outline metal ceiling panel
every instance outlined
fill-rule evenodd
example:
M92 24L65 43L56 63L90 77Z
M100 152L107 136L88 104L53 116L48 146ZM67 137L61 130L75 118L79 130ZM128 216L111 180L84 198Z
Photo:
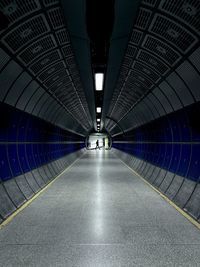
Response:
M148 97L147 97L143 99L143 101L148 108L149 112L150 110L152 114L152 120L153 120L159 117L159 114L152 102L150 101Z
M164 109L167 112L165 113L169 113L173 111L173 109L169 101L163 93L159 88L157 88L151 92L155 95L162 105Z
M71 80L69 75L68 74L66 70L61 70L63 71L57 72L44 82L44 86L46 86L49 90L54 91L62 85L63 86L67 86L65 85L71 84ZM55 88L54 89L54 90L51 89Z
M150 21L150 16L151 18L152 12L150 10L142 8L140 8L138 12L137 17L135 24L135 27L141 29L145 30L147 27Z
M65 26L64 21L63 13L61 12L61 8L59 7L55 8L54 8L49 11L48 10L48 15L54 30L61 28Z
M41 109L44 105L46 103L47 99L51 98L50 97L46 92L45 95L44 93L36 104L33 110L32 114L33 114L37 116L38 116L39 113Z
M62 106L61 108L59 105L55 105L49 112L48 117L47 114L44 114L44 118L48 119L50 122L54 123L55 119L58 119L58 114L60 111L61 109L63 114ZM61 115L62 117L62 114Z
M10 31L9 32L6 36L2 38L2 42L14 53L21 49L26 45L35 39L46 33L50 31L50 29L46 20L44 16L43 15L39 15L32 18Z
M152 111L155 117L155 119L160 117L160 112L159 114L157 107L156 109L156 105L152 102L152 98L150 97L150 93L145 99L144 97L144 101L145 101Z
M65 114L64 113L63 109L60 105L58 109L57 107L55 114L54 112L54 116L51 117L51 122L54 123L57 121L60 125L60 121L59 117L64 115L61 114Z
M199 0L189 0L185 1L169 0L164 0L160 1L159 9L174 17L179 20L185 24L186 24L192 28L199 33L200 31L200 23L199 16L200 8L200 4Z
M32 79L32 77L25 72L23 72L17 79L16 81L11 88L8 93L6 97L4 102L11 105L15 106L16 103L18 99L26 87L30 82Z
M39 111L38 112L38 117L42 118L46 118L46 116L48 116L50 110L55 106L57 107L58 103L55 100L55 99L50 96L50 97L47 98L47 99L41 107Z
M169 70L169 67L162 61L157 57L151 54L151 53L144 50L140 50L138 53L136 58L141 61L146 63L151 69L155 69L155 71L159 73L159 74L164 76Z
M192 104L194 101L194 99L192 95L184 83L178 75L175 72L168 76L167 79L167 80L169 83L174 89L181 100L184 106L186 106Z
M26 112L31 113L32 113L33 110L35 106L38 102L41 96L45 93L44 89L43 89L40 87L39 87L32 96L29 101L25 109Z
M59 3L59 0L42 0L44 4L44 5L48 7Z
M70 43L69 34L68 36L67 29L65 28L63 29L62 29L58 31L56 31L56 36L58 40L59 44L60 45L67 44L65 43Z
M62 49L63 56L67 58L68 57L70 57L71 58L73 54L71 47L72 46L67 45L65 46L63 46Z
M171 66L173 66L181 59L181 55L171 47L164 42L152 36L148 35L147 34L143 42L142 47L148 50L156 56L158 56L168 64Z
M29 64L38 57L39 57L50 50L56 47L57 45L53 36L54 35L46 35L46 36L40 39L39 39L25 49L17 56L22 62L25 66Z
M34 61L34 62L29 68L32 73L36 75L40 72L42 72L44 68L45 68L51 64L61 59L62 58L60 53L59 50L54 50L46 54L42 57L41 57L36 61Z
M136 47L129 45L128 45L126 53L126 56L131 57L133 58L136 54L137 49L136 48Z
M141 42L144 34L143 33L143 32L136 29L135 28L132 32L131 39L130 38L130 43L134 45L139 45Z
M0 72L1 70L6 64L9 60L10 58L8 54L2 49L0 47Z
M123 63L123 65L127 67L131 67L132 63L133 63L133 59L129 57L125 57Z
M175 93L175 92L165 81L163 82L159 85L159 86L162 91L168 99L170 102L170 103L175 111L182 108L183 107L180 101L180 100Z
M16 105L17 108L23 110L24 110L25 107L29 101L32 96L35 92L39 86L39 84L35 81L33 80L25 89L24 91L18 100L17 104Z
M190 60L199 72L200 72L200 48L199 48L194 51L196 52L193 52L191 56L189 58Z
M182 26L182 25L178 24L166 17L165 16L156 14L153 19L150 26L149 31L168 42L169 42L179 50L183 53L187 53L197 42L198 41L194 34L193 34Z
M138 62L139 61L135 61L132 66L133 69L139 72L143 73L151 80L155 83L160 79L160 76L148 66L146 64Z
M196 101L199 101L200 99L200 91L199 87L200 81L200 76L194 68L190 63L186 61L178 67L177 71L184 81L191 91L191 92L195 98Z
M20 19L24 18L26 16L30 15L34 12L38 11L41 7L39 0L30 0L26 1L22 0L1 0L0 4L0 8L5 16L8 18L9 22L9 26L13 24L12 23L16 22Z
M149 6L154 7L157 1L158 0L142 0L141 3L146 5Z
M65 61L59 61L61 62L57 62L48 67L47 69L40 74L39 73L38 79L42 82L43 82L48 78L53 75L57 72L64 70L66 66L64 62Z
M3 101L4 97L5 97L8 91L19 75L22 71L22 68L16 63L17 62L11 61L1 73L0 78L0 89L1 87L0 94L0 101Z
M151 92L148 96L148 97L150 100L154 105L159 114L159 116L167 115L166 114L166 113L163 107L156 96L152 93Z

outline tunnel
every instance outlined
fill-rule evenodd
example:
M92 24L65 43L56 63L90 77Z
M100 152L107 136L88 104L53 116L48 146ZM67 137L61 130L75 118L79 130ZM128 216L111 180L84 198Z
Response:
M200 244L200 57L200 0L18 0L0 0L0 266L10 267L37 266L81 267L186 266L200 266L199 248Z

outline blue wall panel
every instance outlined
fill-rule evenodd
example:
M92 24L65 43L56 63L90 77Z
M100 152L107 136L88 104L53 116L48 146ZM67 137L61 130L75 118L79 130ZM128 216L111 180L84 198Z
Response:
M8 105L1 103L0 108L0 113L2 116L0 127L0 180L4 181L20 175L31 170L39 167L50 162L82 148L84 147L84 138L80 136L60 128L53 125L36 117L16 109Z
M5 145L0 145L0 152L1 150L0 157L0 180L4 181L10 179L12 176L8 160L7 153L7 149Z
M18 144L18 146L17 147L19 160L21 167L23 173L30 171L30 169L26 155L26 145L22 144Z
M168 115L124 134L125 135L117 136L113 139L113 147L121 150L153 164L157 166L170 171L191 180L198 181L200 176L200 120L198 114L200 114L200 107L199 102L188 107Z

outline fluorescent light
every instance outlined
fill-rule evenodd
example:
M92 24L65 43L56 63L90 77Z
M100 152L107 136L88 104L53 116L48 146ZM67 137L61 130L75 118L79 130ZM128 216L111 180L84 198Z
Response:
M103 90L103 86L104 74L102 73L96 73L95 76L95 87L96 91L102 91Z
M98 117L97 122L100 122L100 118L99 119Z
M97 113L101 113L101 107L97 107L96 109Z

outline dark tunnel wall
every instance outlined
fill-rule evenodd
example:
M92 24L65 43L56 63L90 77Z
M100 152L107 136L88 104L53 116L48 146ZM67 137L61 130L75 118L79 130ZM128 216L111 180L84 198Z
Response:
M200 220L200 208L199 204L200 198L200 158L199 154L200 148L200 123L198 114L200 114L200 106L198 102L186 108L170 114L124 134L126 135L116 136L113 140L113 147L117 149L116 154L121 157L124 161L152 184L164 193L180 207L185 210L198 220ZM126 153L125 154L118 151L120 150Z
M71 42L70 34L68 30L60 0L31 0L23 1L19 0L13 1L1 0L0 6L0 117L0 221L4 219L42 188L85 151L83 138L93 126L87 100L80 76Z
M0 218L4 219L53 179L63 170L68 166L78 157L84 152L84 141L82 136L73 133L60 128L34 116L16 109L6 104L1 103L0 108L1 119L0 132L0 214Z
M200 196L199 185L200 168L199 139L200 133L199 129L200 83L200 0L141 0L140 4L121 67L109 107L109 111L105 120L105 128L113 138L113 146L116 153L121 158L130 166L196 219L200 221Z
M173 0L141 0L137 15L117 78L111 100L108 104L108 113L102 105L102 114L106 113L102 119L106 130L114 139L113 147L117 155L175 202L198 220L200 220L199 163L199 123L198 119L200 95L200 50L199 46L200 12L200 0L177 1ZM0 109L1 118L0 145L1 150L0 161L0 221L4 219L39 190L79 156L83 153L83 136L87 136L94 124L93 117L94 109L87 86L84 87L76 60L77 56L72 45L72 39L77 37L69 29L63 13L64 7L59 0L47 0L13 1L1 0L0 5ZM122 29L124 25L123 20L128 21L133 14L129 11L120 18ZM109 76L113 73L114 60L108 61ZM110 55L115 55L118 60L120 47L116 47L115 51L110 50ZM81 46L78 38L76 43ZM81 68L86 69L84 63Z

